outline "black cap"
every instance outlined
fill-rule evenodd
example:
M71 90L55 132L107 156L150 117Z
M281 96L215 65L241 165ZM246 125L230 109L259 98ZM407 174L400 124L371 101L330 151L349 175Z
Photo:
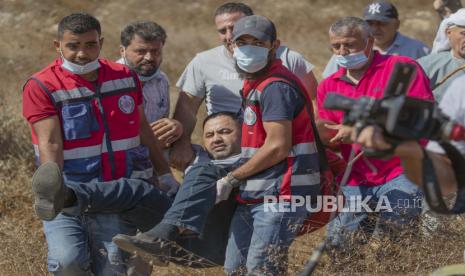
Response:
M250 35L262 41L269 41L273 39L275 35L275 29L272 22L267 18L262 16L256 15L247 16L243 17L237 21L234 25L233 34L233 41L237 40L240 36L245 35Z
M395 6L392 4L388 2L373 2L365 7L363 18L364 20L369 21L371 20L376 21L388 21L392 19L398 19L398 12Z

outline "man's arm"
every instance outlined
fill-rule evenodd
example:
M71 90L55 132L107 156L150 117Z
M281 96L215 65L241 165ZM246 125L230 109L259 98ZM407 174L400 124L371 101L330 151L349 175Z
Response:
M150 155L150 159L158 175L163 175L171 172L170 168L166 160L165 160L160 142L156 139L148 122L145 116L144 111L142 106L138 106L138 110L140 118L140 133L141 143L149 148Z
M263 124L266 134L265 142L251 159L231 173L236 179L245 179L262 171L269 168L278 163L287 157L292 146L292 122L287 120L275 121L263 122Z
M57 163L60 168L63 169L63 142L61 132L60 121L56 115L38 121L33 123L31 127L35 133L38 140L39 153L40 157L40 163L42 164L46 162L53 162Z
M158 120L150 124L150 125L155 136L160 142L164 148L170 147L170 145L180 138L182 134L183 130L182 126L180 122L174 119L166 118L162 118Z
M409 141L410 142L405 142L396 147L395 153L401 160L405 175L414 183L419 186L423 186L423 175L422 164L424 156L422 148L417 142ZM442 194L446 195L457 190L457 184L450 161L446 156L427 151L427 153L433 163L438 182L441 188ZM386 142L383 137L382 132L379 128L372 126L368 126L362 130L356 140L358 143L367 148L382 150L390 149L391 145Z
M203 98L194 96L181 91L175 108L174 119L179 121L183 127L184 131L180 138L174 143L170 153L170 163L176 168L182 171L187 167L194 157L194 153L191 147L191 136L196 124L197 119L196 116L199 108L202 102Z
M317 89L318 83L312 71L310 71L301 78L302 83L308 94L312 102L313 110L315 115L317 115L317 106L316 99Z

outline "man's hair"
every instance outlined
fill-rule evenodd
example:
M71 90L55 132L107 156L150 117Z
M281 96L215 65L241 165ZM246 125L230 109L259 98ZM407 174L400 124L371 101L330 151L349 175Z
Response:
M160 41L164 44L166 40L167 36L165 30L161 26L156 23L152 21L138 21L128 24L122 31L120 37L120 42L122 46L126 47L130 45L132 39L137 35L146 41Z
M58 25L58 34L59 38L62 38L65 31L69 31L75 34L81 34L86 33L90 31L96 30L100 36L101 34L101 27L99 21L93 16L89 14L85 13L72 13L61 20Z
M219 112L213 113L209 115L204 119L202 127L203 129L205 126L205 125L208 121L221 116L225 116L230 118L238 124L239 124L238 115L232 112L220 111L222 112Z
M214 15L215 18L220 15L228 13L238 13L238 12L242 13L246 16L254 15L253 14L253 10L247 5L243 3L237 2L228 2L218 7L215 12Z
M354 17L344 17L334 22L330 27L329 32L336 35L341 36L345 34L351 33L355 30L360 32L361 33L363 38L366 39L371 36L371 31L368 23L364 20L360 18Z

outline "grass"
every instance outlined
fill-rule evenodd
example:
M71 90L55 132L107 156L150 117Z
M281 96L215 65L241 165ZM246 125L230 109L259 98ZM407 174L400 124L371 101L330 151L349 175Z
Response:
M56 55L52 45L58 20L69 12L83 10L93 13L101 20L105 42L102 56L111 59L118 58L119 33L124 24L134 19L151 19L164 26L168 34L168 41L165 47L163 69L170 76L173 105L177 97L175 82L185 66L197 52L210 48L218 44L212 17L213 10L223 1L214 0L192 1L181 0L168 2L160 0L148 1L137 0L95 1L54 1L50 0L34 1L16 1L6 0L0 2L0 33L4 39L0 40L0 79L0 218L0 275L47 275L46 248L41 222L33 215L30 179L34 169L33 156L28 127L21 116L21 87L29 76L50 62ZM371 244L363 245L350 256L333 260L325 255L315 273L319 275L335 274L346 275L379 274L425 274L443 265L462 262L465 245L463 219L450 219L444 228L431 238L404 237L404 244L384 242L378 250ZM298 1L252 0L247 2L254 8L256 13L270 17L276 24L281 42L300 52L316 66L315 72L318 79L330 55L326 32L331 22L343 15L359 15L367 1L319 0ZM407 1L393 1L398 7L402 19L401 31L431 44L437 25L437 19L431 7L432 1L415 0ZM289 274L297 273L325 233L320 232L300 237L291 248L289 256ZM172 265L167 268L156 269L156 275L216 275L222 273L220 268L193 270ZM194 142L200 140L198 128L193 137Z

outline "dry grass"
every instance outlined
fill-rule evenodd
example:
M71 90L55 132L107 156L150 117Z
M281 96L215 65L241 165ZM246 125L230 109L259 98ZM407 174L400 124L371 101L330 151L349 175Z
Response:
M166 2L161 0L145 1L140 0L92 1L58 1L2 0L0 4L0 60L2 66L0 70L0 172L0 275L46 275L46 248L40 222L34 217L31 205L30 180L34 167L28 128L21 118L20 96L21 86L30 75L47 64L56 56L52 46L57 20L72 11L84 10L95 14L102 22L105 41L102 56L115 60L118 55L118 35L123 25L134 19L152 19L165 27L168 33L168 41L165 48L163 69L167 72L173 86L186 64L198 52L218 44L212 20L213 9L223 1L214 0L192 1L182 0ZM411 243L407 246L400 246L396 243L383 244L381 251L375 252L372 247L364 246L352 258L333 261L324 256L316 274L424 274L442 265L464 261L462 256L465 243L462 236L465 231L462 220L452 220L447 228L429 240L406 238ZM304 54L316 67L315 71L318 78L329 56L326 31L329 25L335 18L345 15L360 15L361 8L369 1L317 0L264 1L252 0L248 4L255 8L256 13L268 16L276 23L279 35L283 43ZM403 21L401 30L430 44L436 29L437 19L431 7L432 1L420 0L402 1L393 1L398 7ZM291 249L289 271L293 274L300 269L316 244L321 240L323 232L299 238ZM221 268L195 270L173 266L156 270L158 275L216 275L221 273ZM172 88L173 104L176 98L176 90ZM194 140L199 140L196 133Z

